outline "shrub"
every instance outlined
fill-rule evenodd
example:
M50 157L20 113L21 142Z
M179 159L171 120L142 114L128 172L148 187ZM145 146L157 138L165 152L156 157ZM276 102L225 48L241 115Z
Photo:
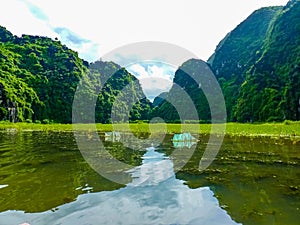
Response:
M48 119L43 119L42 122L42 124L50 124L50 120Z

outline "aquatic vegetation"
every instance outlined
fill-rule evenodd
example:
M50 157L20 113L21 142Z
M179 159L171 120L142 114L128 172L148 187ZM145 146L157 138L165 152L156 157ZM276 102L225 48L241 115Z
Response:
M207 135L211 133L211 124L161 124L159 123L155 124L141 123L123 124L96 124L96 129L94 124L76 124L76 129L84 130L87 131L95 129L99 132L110 132L114 131L121 132L131 132L137 135L153 133L165 133L172 134L186 132L197 134ZM260 137L258 136L267 137L278 138L282 139L287 138L295 141L294 145L300 141L300 121L286 122L280 123L264 123L260 124L238 123L226 123L226 136L247 136ZM69 131L73 131L74 128L72 124L46 124L24 123L16 123L0 122L0 131L10 131L12 128L15 131L58 131L62 132ZM224 125L222 124L215 124L216 127Z

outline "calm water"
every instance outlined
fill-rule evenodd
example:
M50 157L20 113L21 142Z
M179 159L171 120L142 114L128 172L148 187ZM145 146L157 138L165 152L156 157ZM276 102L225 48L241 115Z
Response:
M258 138L225 138L223 145L215 161L204 173L197 170L200 159L206 146L208 137L200 137L200 142L183 144L172 143L172 136L166 136L162 144L154 149L149 142L133 151L125 147L117 140L105 140L103 134L100 134L105 146L114 157L134 167L130 170L124 171L111 171L117 177L128 184L124 185L117 184L106 179L94 171L86 162L78 149L72 133L64 132L35 132L11 133L1 132L0 137L0 225L17 225L28 221L32 225L69 225L128 224L286 224L297 224L300 219L300 143L282 139ZM175 174L173 168L180 163L192 145L196 146L196 150L188 163L180 171ZM176 157L171 154L175 149L180 150Z

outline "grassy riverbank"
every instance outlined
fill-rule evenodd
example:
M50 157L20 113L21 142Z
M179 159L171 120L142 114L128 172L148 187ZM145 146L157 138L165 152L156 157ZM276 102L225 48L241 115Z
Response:
M300 121L294 122L290 121L286 121L282 123L245 124L237 123L226 123L226 135L233 136L260 136L283 137L288 137L294 139L300 139ZM115 130L123 132L144 133L149 133L149 131L156 132L179 133L183 131L187 131L193 133L209 134L211 132L212 124L183 124L185 125L177 124L152 124L143 123L139 124L130 124L129 126L125 124L96 124L97 131L103 132ZM73 124L45 124L23 123L14 123L0 122L0 131L16 132L21 131L73 131ZM224 133L225 124L215 124L213 133ZM89 130L94 129L95 125L89 124L76 125L76 129Z

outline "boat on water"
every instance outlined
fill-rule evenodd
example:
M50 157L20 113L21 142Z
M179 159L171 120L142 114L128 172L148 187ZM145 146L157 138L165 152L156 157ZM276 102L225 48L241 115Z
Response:
M190 148L199 141L188 132L184 132L186 133L174 134L174 135L172 139L173 145L176 148L183 148L185 147Z

